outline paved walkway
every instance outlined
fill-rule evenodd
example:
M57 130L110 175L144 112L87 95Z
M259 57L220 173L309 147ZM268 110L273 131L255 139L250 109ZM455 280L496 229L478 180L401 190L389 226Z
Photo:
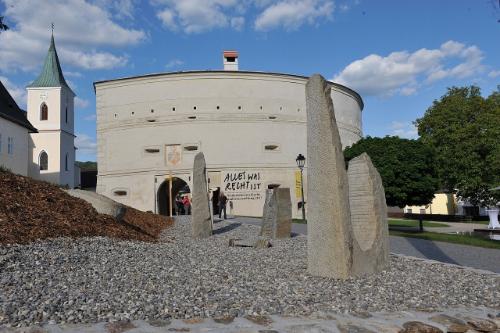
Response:
M455 222L451 223L438 221L436 222L448 225L448 227L438 227L424 228L428 231L442 233L462 233L473 232L475 228L476 229L486 229L488 225L477 223L461 223Z
M425 240L421 239L390 236L390 249L393 253L411 256L464 266L500 273L500 250L496 249L490 249L472 246ZM260 219L256 218L242 217L237 217L231 220L243 223L247 223L256 225L260 225ZM292 232L299 234L307 234L307 225L294 223L292 227Z
M255 315L242 317L192 318L183 320L175 319L152 320L148 321L140 320L131 321L127 320L89 324L48 324L41 326L14 328L0 326L0 333L123 333L163 333L178 332L201 333L211 332L224 333L324 333L343 333L350 332L367 333L384 332L388 333L401 332L405 326L413 327L412 332L438 332L449 331L448 328L453 324L456 332L471 332L472 328L486 328L491 332L500 326L500 313L494 309L482 307L463 308L449 309L444 312L430 312L406 311L391 313L356 313L344 314L316 313L308 317L302 317Z

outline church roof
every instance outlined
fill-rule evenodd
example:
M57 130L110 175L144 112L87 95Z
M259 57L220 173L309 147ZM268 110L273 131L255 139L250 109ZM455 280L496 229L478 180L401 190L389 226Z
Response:
M52 34L50 46L44 63L42 71L36 80L28 86L29 88L40 87L65 87L73 92L67 83L63 75L56 49L55 44L54 37Z
M0 117L24 127L30 132L38 132L28 120L26 116L26 112L19 108L19 107L7 90L4 86L0 80Z

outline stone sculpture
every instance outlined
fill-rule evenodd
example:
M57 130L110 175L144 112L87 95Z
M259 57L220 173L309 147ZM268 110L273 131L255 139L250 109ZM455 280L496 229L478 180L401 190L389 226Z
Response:
M351 276L358 276L376 272L384 268L387 262L387 254L386 249L388 240L387 231L385 198L379 196L383 192L380 177L371 163L364 156L353 163L352 177L363 174L364 182L352 181L355 192L350 195L349 188L349 180L346 168L332 101L329 83L319 75L314 75L309 80L306 87L307 127L307 143L308 165L307 171L308 189L308 271L313 275L345 279ZM369 221L363 221L361 209L377 210L369 215L374 218ZM363 234L364 225L376 226L369 236ZM363 207L354 207L354 228L350 200L354 206L363 201ZM371 240L367 244L366 239Z
M346 278L352 275L352 252L353 242L350 222L348 188L348 181L339 133L337 128L333 105L330 95L330 88L327 82L319 75L313 75L306 84L307 133L307 148L308 166L307 170L308 192L308 270L313 275L338 278Z
M268 189L266 192L266 196L263 214L260 236L274 239L277 238L288 238L291 236L292 214L292 207L291 202L290 189L278 187L274 189Z
M210 212L208 188L206 172L206 164L204 154L201 152L195 156L193 170L193 180L192 203L192 236L195 238L206 238L212 236L212 217Z
M387 209L384 189L380 175L372 163L370 157L365 153L349 161L348 168L349 194L349 201L351 209L351 220L354 238L358 246L354 247L353 270L354 275L363 275L376 273L386 268L389 258L388 226L387 221Z

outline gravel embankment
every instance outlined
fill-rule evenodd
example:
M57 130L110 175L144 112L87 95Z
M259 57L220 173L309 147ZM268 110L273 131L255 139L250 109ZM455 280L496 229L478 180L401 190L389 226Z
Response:
M316 311L336 312L359 311L393 311L409 309L434 310L457 306L500 306L500 277L436 263L432 264L408 258L391 256L391 268L375 276L344 281L309 276L306 271L306 238L302 236L280 241L273 241L273 248L266 249L228 247L229 238L251 238L257 236L259 227L223 222L215 224L221 230L211 238L203 240L190 239L190 224L183 222L165 230L160 243L148 243L112 240L107 238L59 239L36 242L31 244L0 247L0 324L32 324L38 322L94 322L113 319L129 319L183 318L206 316L257 314L306 315Z

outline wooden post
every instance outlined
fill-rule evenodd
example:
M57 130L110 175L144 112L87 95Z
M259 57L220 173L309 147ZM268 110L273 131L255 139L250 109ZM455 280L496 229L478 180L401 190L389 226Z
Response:
M173 217L172 197L172 177L170 173L169 178L169 197L168 195L169 199L170 217Z

